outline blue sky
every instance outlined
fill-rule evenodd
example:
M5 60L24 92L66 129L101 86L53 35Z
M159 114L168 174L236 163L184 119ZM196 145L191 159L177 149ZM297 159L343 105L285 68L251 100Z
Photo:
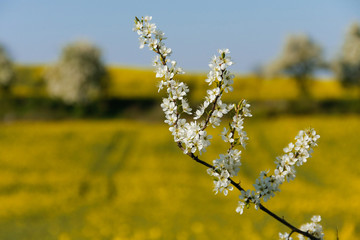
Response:
M360 22L360 0L305 0L297 1L293 0L213 1L155 1L87 0L0 0L0 43L6 46L13 60L20 63L47 63L56 61L63 46L72 41L86 39L94 43L102 49L104 59L108 64L130 66L151 67L152 54L147 49L139 50L137 36L132 30L134 16L151 15L158 28L164 31L168 38L167 46L173 49L172 59L177 60L179 65L183 67L185 71L207 71L210 58L220 48L229 48L233 59L236 64L231 69L238 72L247 72L252 70L256 65L265 63L276 57L280 50L286 36L293 34L304 33L309 35L317 42L323 46L326 58L333 58L341 46L346 29L350 23L356 21Z

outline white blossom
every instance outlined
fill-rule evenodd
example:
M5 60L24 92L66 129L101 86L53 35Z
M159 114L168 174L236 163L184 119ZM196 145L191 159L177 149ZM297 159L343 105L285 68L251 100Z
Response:
M221 134L221 136L224 142L228 142L230 143L234 142L234 140L233 133L226 128L224 126L224 129Z
M311 156L312 148L317 145L317 141L320 136L316 134L316 130L310 129L305 131L301 130L295 138L296 142L295 143L291 143L286 147L284 149L284 155L277 157L276 162L276 169L274 170L274 174L269 176L267 172L261 172L259 177L255 182L254 186L259 197L266 201L275 195L275 192L279 192L280 190L279 186L286 180L289 182L295 178L296 174L295 166L299 166L303 164Z
M284 233L279 233L279 240L293 240L293 238L289 236L290 235L286 232Z
M238 201L238 207L236 208L236 212L240 214L243 214L243 210L244 210L246 204L244 202L240 201Z
M159 50L160 52L163 56L167 56L171 54L172 51L171 48L167 48L166 46L161 46L160 50Z
M172 99L166 98L164 98L162 103L161 106L162 107L165 114L168 115L175 113L175 112L177 108L175 102L172 101Z
M241 195L239 195L240 201L238 202L242 202L246 205L244 206L249 206L251 202L252 203L253 203L255 207L255 209L258 209L260 204L260 200L258 195L253 191L248 190L246 191L241 191Z
M175 114L172 114L164 116L167 118L165 119L167 120L163 121L171 126L174 125L177 119L177 115Z
M239 109L239 113L237 113L233 116L233 120L230 126L234 129L237 134L238 139L238 143L244 147L246 146L246 143L248 139L247 134L243 129L244 127L243 128L244 119L242 113L244 112L240 111L243 109Z
M160 41L164 40L166 39L165 35L161 30L157 29L154 31L154 38Z
M196 120L200 118L201 118L201 117L204 113L205 112L205 108L202 106L197 110L196 110L194 118L194 120Z
M182 104L182 108L184 112L190 115L193 113L191 112L192 110L189 105L188 101L184 98L180 101L182 102L181 106Z
M165 76L165 75L168 71L168 67L166 66L158 66L156 70L156 78L161 78ZM165 79L169 79L171 78L167 78Z
M207 171L213 178L215 194L221 192L226 196L233 188L231 178L238 175L241 164L241 152L237 147L241 145L244 149L248 139L247 134L244 130L244 119L252 116L249 103L245 100L241 100L238 105L232 104L227 104L222 101L222 94L234 91L232 86L234 77L227 68L233 64L227 48L218 50L219 55L212 57L209 64L210 70L205 81L214 87L208 90L204 100L193 116L193 121L188 121L180 116L184 113L191 115L192 111L186 98L189 89L186 84L175 79L176 75L184 73L175 61L168 59L172 52L171 48L166 47L164 43L165 35L161 30L157 29L155 24L150 23L151 17L143 17L140 19L136 18L134 29L140 36L140 48L148 45L150 50L154 51L157 55L153 61L157 78L161 78L159 85L159 91L165 88L168 95L163 99L161 106L165 116L165 121L169 126L169 130L181 149L196 160L197 154L205 152L210 143L211 136L205 130L210 125L214 127L219 126L223 117L231 111L235 112L229 125L221 133L222 139L230 145L228 150L213 161L211 166ZM283 149L284 154L276 158L276 167L273 174L269 174L269 171L261 171L259 176L253 185L255 190L241 190L236 212L240 214L253 203L257 210L262 201L267 201L279 191L281 183L295 179L296 173L295 167L307 162L320 136L312 129L301 131L295 138L295 142L289 144ZM314 216L311 223L304 224L301 229L319 238L323 239L322 226L318 223L322 220L320 216ZM280 239L292 239L287 232L278 234ZM203 116L205 119L200 120Z
M318 215L311 217L311 222L309 223L307 223L301 226L300 229L305 232L307 232L313 236L319 239L324 239L324 235L322 227L320 224L321 218L322 217ZM302 235L299 234L298 237L300 240L304 240L309 238L306 238Z
M219 192L224 192L222 193L226 196L227 195L229 190L233 190L233 188L230 184L230 180L229 179L230 175L228 171L225 170L220 172L220 173L212 169L208 169L208 174L212 175L211 176L215 177L214 184L214 191L216 195Z
M245 100L243 100L242 103L242 108L243 116L248 117L252 117L252 115L249 108L250 108L250 104Z
M209 102L213 102L219 94L220 93L220 89L219 88L215 88L211 90L207 90L207 95L208 93L207 97L206 97Z

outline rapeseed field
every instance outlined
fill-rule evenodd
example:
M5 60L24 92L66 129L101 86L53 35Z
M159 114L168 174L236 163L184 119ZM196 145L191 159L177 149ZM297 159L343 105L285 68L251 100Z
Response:
M234 92L224 95L222 100L234 102L239 101L239 96L246 99L253 100L296 100L300 93L294 80L286 77L280 77L273 79L265 79L252 75L246 75L236 74L234 81ZM161 97L161 95L154 95L154 91L156 84L160 80L155 78L154 70L124 68L113 66L108 68L111 88L109 94L111 96L125 98L148 98ZM313 81L309 82L310 95L317 99L328 99L353 98L358 96L357 89L344 89L339 82L333 79L319 80ZM190 101L201 102L208 88L208 84L204 81L207 78L206 73L189 72L184 75L179 75L177 78L189 85L190 90Z
M212 179L206 173L206 169L181 153L174 143L165 123L125 120L81 120L77 121L41 122L20 122L0 123L0 239L57 239L61 240L80 239L144 240L153 239L278 239L278 232L288 230L263 213L252 208L239 215L235 212L238 196L235 190L226 197L212 194ZM319 145L307 163L298 169L297 176L293 182L283 184L281 192L264 205L297 226L309 221L312 215L320 214L327 239L336 239L337 230L340 239L357 239L360 233L360 172L359 155L360 117L355 115L339 116L319 116L260 118L249 119L244 125L250 139L243 155L239 181L246 187L250 187L261 170L273 169L275 157L282 154L282 150L295 136L299 130L310 126L315 128L321 136ZM215 139L201 158L209 162L226 149L219 136L221 129L211 131Z
M295 100L299 95L299 90L294 80L287 78L265 79L252 75L235 74L234 87L234 92L224 95L223 100L226 101L237 102L241 97L250 100ZM154 94L158 82L152 69L144 69L114 66L107 67L109 84L108 96L117 98L130 99L146 99L161 98L162 94ZM47 67L44 65L17 66L18 77L19 79L14 86L13 92L14 96L31 97L47 96L46 85L44 81L44 76ZM309 82L309 90L313 98L318 100L331 99L357 98L359 95L359 88L347 89L343 88L339 82L333 79L321 80L316 81ZM205 82L207 72L201 73L191 72L184 75L179 75L178 79L189 85L191 102L202 102L204 96L209 85Z

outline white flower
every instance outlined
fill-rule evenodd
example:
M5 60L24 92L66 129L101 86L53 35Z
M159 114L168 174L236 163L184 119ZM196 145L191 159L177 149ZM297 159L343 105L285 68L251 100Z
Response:
M221 171L226 171L229 173L229 177L237 176L238 173L240 169L241 163L241 151L240 151L236 149L230 149L227 154L221 154L219 155L219 159L214 160L213 162L214 168L215 166L216 171L223 172Z
M249 108L250 108L250 104L246 102L248 101L244 100L242 102L242 108L243 116L248 117L252 117L252 115Z
M183 98L181 101L182 101L182 107L184 112L191 115L192 113L191 114L192 109L190 108L189 104L186 99Z
M232 64L232 62L230 56L227 56L225 55L230 53L229 49L220 49L222 50L218 50L218 51L220 55L219 60L220 69L223 70L228 66L231 66Z
M141 20L140 20L136 18L135 21L135 25L133 29L135 31L143 38L151 38L151 35L155 33L156 29L156 25L149 22L150 20L151 22L152 17L148 16L144 16L146 17L142 17Z
M293 240L293 238L288 236L290 235L286 232L284 234L280 233L279 234L279 240Z
M209 122L212 124L213 128L214 128L220 125L221 121L221 120L220 118L213 115L210 119Z
M171 62L171 66L169 70L171 72L175 74L173 75L180 74L184 74L184 70L183 72L182 68L178 67L176 67L177 63L176 61L171 61L170 64Z
M301 226L300 229L305 232L307 232L315 237L316 237L322 240L324 237L324 235L322 227L319 223L321 221L321 217L319 216L313 216L311 219L312 222L311 223L307 223ZM299 233L298 238L304 240L305 238L301 235Z
M233 190L233 188L230 184L230 180L229 179L230 175L227 170L224 170L219 173L216 171L212 169L208 169L208 174L214 177L215 177L214 184L214 191L216 195L219 192L224 192L222 193L226 196L227 195L229 190Z
M140 37L139 40L140 44L139 48L141 49L145 47L143 46L147 43L145 39Z
M169 114L171 115L166 115L166 120L164 122L170 125L170 126L174 124L175 124L175 123L177 119L177 115L175 114Z
M135 31L139 34L137 35L141 35L141 30L143 26L142 22L138 21L137 22L136 20L135 25L133 29L133 31Z
M164 35L166 35L160 30L155 30L154 33L154 38L160 41L164 40L166 39Z
M226 126L221 134L223 140L230 143L230 147L225 154L220 154L218 159L213 160L213 167L208 169L208 173L214 178L214 193L222 192L225 196L233 189L230 178L238 174L241 164L241 151L235 148L240 145L244 148L248 138L243 126L245 117L251 117L250 105L246 100L242 100L237 106L233 104L226 104L222 102L222 94L231 92L234 76L227 68L233 64L227 48L218 50L219 55L212 57L209 64L210 70L205 81L210 85L214 84L214 88L208 91L203 103L195 112L194 121L189 122L181 117L182 113L193 114L186 97L189 90L187 85L173 78L178 74L184 74L183 70L175 62L168 59L172 52L171 48L166 47L164 43L165 35L162 31L157 29L155 24L151 23L152 17L146 16L140 19L136 18L133 30L139 35L140 49L146 45L158 55L153 61L153 65L156 69L156 78L162 78L159 84L159 91L165 88L168 95L160 104L165 115L165 121L169 126L169 130L174 137L174 141L178 143L185 153L194 156L205 152L210 143L211 136L205 130L208 125L215 127L220 125L222 117L234 109L235 113L227 130ZM255 191L241 191L240 200L235 211L242 214L245 207L254 204L257 210L260 206L261 198L265 201L274 196L276 192L280 191L279 187L283 182L293 180L296 175L295 167L307 162L320 137L313 128L305 131L300 131L295 139L295 143L291 143L283 149L285 154L276 158L276 167L272 176L267 172L262 171L254 184ZM318 223L322 220L320 216L313 216L310 223L303 225L301 229L323 240L322 226ZM292 239L288 233L279 233L280 239ZM197 122L206 112L209 114L207 119Z
M241 202L243 201L238 201L238 207L236 208L236 212L240 214L242 214L245 206L245 203Z
M294 147L294 144L293 143L289 143L289 145L285 148L282 150L286 153L291 152Z
M161 65L160 59L158 55L156 55L152 62L152 65L157 68L158 67Z
M249 138L247 137L247 133L244 131L240 131L238 132L240 144L245 148L246 146L246 142Z
M235 76L229 72L228 71L224 71L223 76L223 82L222 89L227 93L233 91L233 87L231 86L233 83L233 79Z
M296 141L295 144L291 143L283 149L285 154L281 156L276 158L276 169L274 170L274 174L270 176L265 176L262 172L254 185L258 195L266 201L271 197L273 197L275 192L280 191L279 187L285 180L289 181L294 180L296 174L295 165L299 166L306 162L309 157L311 157L310 153L312 150L311 146L316 146L316 140L320 138L313 129L304 131L304 130L299 131L299 134L295 137Z
M241 191L241 195L239 195L240 201L244 202L246 205L250 205L248 204L253 203L255 205L255 209L258 209L260 204L260 200L258 195L253 191L248 190L245 192L246 191Z
M257 195L262 198L265 202L272 197L275 196L274 192L279 191L277 182L273 180L274 179L270 176L267 176L267 172L262 171L260 174L259 178L256 179L256 183L252 185L255 187Z
M144 21L148 22L152 20L152 16L145 16L144 19Z
M170 115L176 112L177 107L175 103L176 102L174 102L170 99L163 98L163 104L162 102L161 107L162 107L164 112L166 115Z
M194 120L197 120L198 119L204 114L205 110L203 107L201 107L197 110L196 110L194 118Z
M319 223L321 220L321 216L319 215L314 215L311 219L311 221L315 223Z
M159 51L160 51L160 52L163 56L167 56L171 54L172 51L171 48L168 48L164 46L162 46Z
M158 66L156 69L156 78L161 78L167 73L168 69L168 67L166 66Z
M151 36L151 34L155 33L156 25L148 22L149 21L145 21L143 25L142 34L145 37L150 38Z
M220 91L220 89L219 88L215 88L211 90L207 90L207 98L209 102L213 102L218 95L219 95Z
M228 129L224 127L224 129L221 134L221 136L224 142L228 142L230 143L234 142L233 133L228 131Z
M241 132L243 128L244 119L240 116L241 115L236 114L233 116L233 120L231 124L231 127L236 129L237 132Z

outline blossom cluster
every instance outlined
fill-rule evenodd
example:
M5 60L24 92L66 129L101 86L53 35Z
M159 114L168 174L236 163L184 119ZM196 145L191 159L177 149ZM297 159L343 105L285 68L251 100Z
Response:
M159 91L165 88L168 96L162 100L161 106L165 115L165 123L169 124L169 129L173 136L174 140L183 151L197 161L199 160L195 154L202 154L210 144L211 135L207 134L206 128L210 125L215 128L220 125L222 117L230 112L234 113L231 121L228 126L224 128L221 134L222 139L230 145L225 154L220 154L218 159L213 160L213 165L205 163L203 164L210 167L207 171L214 179L214 193L222 192L226 196L233 188L232 184L241 190L240 200L235 211L242 215L244 208L254 204L256 209L260 208L261 201L266 201L275 195L280 189L279 187L283 182L293 180L296 174L295 167L304 164L310 156L319 138L314 129L299 132L295 139L296 143L290 143L284 150L284 154L276 159L276 168L271 176L268 171L262 171L254 185L255 191L245 190L239 185L235 185L231 178L238 175L241 164L241 151L238 147L245 148L248 138L244 128L244 119L251 116L250 105L246 100L242 100L237 104L227 104L222 101L222 94L234 91L232 86L234 77L227 68L234 64L229 55L230 51L226 49L218 50L218 55L213 56L209 64L210 70L205 81L214 88L207 91L204 101L196 111L191 121L181 117L183 113L192 115L192 110L186 98L189 89L186 84L174 79L177 74L184 74L183 70L177 66L176 61L170 60L172 50L166 47L163 41L166 39L163 32L157 29L156 25L150 22L152 18L147 16L140 19L136 18L134 30L138 33L140 42L140 49L146 45L157 54L152 64L156 69L156 77L161 79L159 86ZM312 222L302 226L302 230L322 239L323 235L319 216L312 217ZM292 239L288 233L279 233L280 239Z
M230 51L226 49L218 51L219 56L213 56L209 65L210 71L206 80L211 85L215 85L215 88L207 91L207 95L204 102L196 112L194 117L194 121L188 122L184 118L180 118L182 113L192 114L192 110L189 105L186 96L189 91L187 85L174 79L177 74L184 74L183 70L177 66L176 62L169 59L173 50L166 47L163 41L166 39L163 32L157 29L156 25L150 22L152 18L148 16L139 19L135 17L135 26L133 30L138 33L140 42L140 49L146 45L157 54L153 62L156 69L156 77L162 79L159 84L159 91L166 87L167 97L163 99L161 106L165 114L165 121L170 127L169 129L174 137L175 142L180 142L184 150L184 153L203 153L210 144L211 135L208 135L205 129L209 125L215 127L220 125L221 119L224 115L229 113L235 106L232 104L226 104L221 101L222 94L233 90L232 85L234 76L226 69L233 64L229 55ZM210 107L207 116L205 120L199 120Z
M209 139L212 137L207 135L206 131L202 130L200 125L195 122L187 123L185 119L180 118L181 113L191 114L192 109L190 107L186 98L186 96L189 91L188 87L185 83L174 80L174 77L178 74L184 74L183 70L179 67L178 68L176 62L169 59L172 52L172 49L166 47L163 41L166 39L163 32L157 29L155 24L150 22L153 17L146 16L139 19L135 17L135 26L133 30L138 33L140 42L140 48L143 48L147 44L151 50L158 54L153 61L153 65L156 69L156 77L162 79L159 84L159 91L165 87L167 91L167 98L164 98L161 106L165 114L165 122L170 126L169 130L171 131L175 141L183 143L185 153L191 152L192 153L204 151L206 147L210 144Z
M301 231L306 232L315 237L322 240L323 238L324 240L324 235L322 227L320 224L321 218L321 216L317 215L316 215L311 218L311 222L303 225L300 228ZM285 232L286 233L279 233L279 240L293 240L289 233ZM303 240L308 239L303 236L304 235L298 234L298 238L299 240Z
M293 240L293 239L290 235L290 234L286 232L284 233L279 233L279 240Z
M219 56L213 56L209 64L210 70L207 77L205 81L209 83L209 85L215 85L215 88L207 91L207 94L203 103L200 107L195 113L194 119L198 119L202 117L208 107L212 104L213 108L210 114L209 123L213 125L213 127L219 126L221 121L222 116L226 114L231 111L234 106L233 104L228 105L223 103L221 99L223 92L227 93L232 91L234 87L232 87L234 75L230 73L227 67L232 65L231 57L228 54L230 53L229 49L221 49L223 50L218 50Z
M296 142L295 143L291 143L282 150L284 150L284 154L276 159L276 168L273 175L269 175L269 171L262 171L256 181L253 185L255 187L255 191L249 192L242 191L237 211L242 213L243 212L242 208L246 205L244 202L248 204L254 202L256 209L260 203L261 199L265 202L272 197L275 196L275 192L280 192L280 186L283 182L292 180L295 178L296 174L295 166L299 166L306 162L309 157L311 157L311 153L313 152L313 147L317 146L317 141L320 137L313 128L305 131L301 130L295 138Z
M179 119L176 126L169 127L171 132L174 137L175 142L179 142L183 144L184 149L184 153L194 153L198 151L200 153L206 151L206 147L210 146L210 140L212 136L207 134L206 130L202 130L201 126L196 121L192 121L189 123L184 119Z
M311 222L309 223L307 223L301 226L300 229L305 232L307 232L313 236L318 238L319 239L323 239L324 237L322 226L320 225L321 217L322 216L316 215L311 218ZM304 236L299 234L298 237L301 240L305 240Z
M244 117L250 117L252 116L249 109L250 105L245 101L247 100L242 100L237 106L233 106L235 113L233 117L232 121L229 125L229 129L225 127L221 134L223 141L230 143L230 147L226 154L220 154L219 156L220 158L213 161L214 168L208 169L208 174L214 177L214 193L223 192L225 196L228 194L228 190L232 190L234 188L230 185L231 181L228 179L237 175L240 169L241 163L241 151L233 148L239 145L244 148L248 139L246 132L243 129Z

